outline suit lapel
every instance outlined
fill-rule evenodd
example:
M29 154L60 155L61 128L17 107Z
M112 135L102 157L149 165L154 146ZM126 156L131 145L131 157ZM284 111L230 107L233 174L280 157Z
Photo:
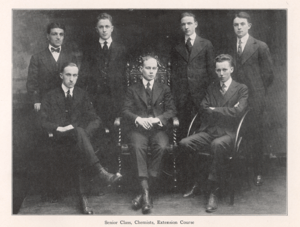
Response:
M118 51L117 44L114 42L112 42L110 46L110 61L115 59L117 55Z
M162 92L163 91L162 86L160 83L155 81L153 85L152 92L152 104L154 105L158 98Z
M232 81L224 96L223 95L223 99L222 106L224 106L231 98L237 91L237 84L233 79Z
M65 96L63 91L62 88L58 88L57 90L56 97L57 103L60 108L64 113L65 111Z
M80 95L79 91L76 87L75 85L73 92L72 108L72 109L76 108L76 107L80 102Z
M47 48L44 53L42 57L42 61L48 70L54 75L56 71L55 68L56 68L56 64L55 60L50 52L48 48Z
M147 101L146 92L144 86L142 82L140 82L138 87L137 88L137 92L138 96L142 99L145 104L147 105Z
M191 54L190 53L189 61L192 61L193 59L194 58L201 52L204 47L203 39L198 36L196 36L196 39L195 39Z
M179 54L183 57L186 62L190 61L189 60L189 58L188 53L186 49L184 40L182 40L175 48Z
M258 48L258 44L257 46L255 39L253 37L249 36L249 37L246 44L243 52L241 56L242 60L241 58L241 64L244 64L252 55Z

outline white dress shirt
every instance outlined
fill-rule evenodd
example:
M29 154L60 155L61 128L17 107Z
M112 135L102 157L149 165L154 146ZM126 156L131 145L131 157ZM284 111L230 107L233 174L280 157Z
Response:
M69 89L71 91L70 92L71 97L73 97L73 93L74 87L73 88L69 88L71 89L67 88L62 82L62 88L65 94L65 97L67 97L67 93Z
M240 40L241 40L241 44L242 50L243 53L246 44L249 37L249 34L246 34L245 36L241 38L242 39L237 38L237 49L238 51L239 41Z
M232 81L232 80L231 76L224 84L225 84L224 91L224 93L227 92L228 89ZM224 82L220 82L220 86L222 87L223 83Z
M106 40L102 39L100 36L99 41L99 42L101 46L102 49L104 45L105 40L107 42L108 49L109 49L112 42L112 38L110 36L110 38Z
M196 33L195 33L190 36L185 36L185 43L186 43L188 38L192 39L191 40L190 43L191 41L192 47L196 38Z
M151 90L152 90L154 82L154 79L150 81L147 80L143 78L142 81L145 88L147 88L147 84L149 81L150 85L151 86L149 86Z
M61 45L60 47L56 48L57 47L54 47L49 44L49 48L48 46L50 52L57 63L57 61L61 52ZM58 53L54 51L52 52L51 48L59 49L58 48L59 48L60 52L59 50L59 53Z

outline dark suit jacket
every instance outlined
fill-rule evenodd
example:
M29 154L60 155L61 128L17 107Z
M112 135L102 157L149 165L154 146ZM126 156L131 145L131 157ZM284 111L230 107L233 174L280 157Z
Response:
M126 54L125 47L117 42L113 41L110 46L110 53L108 67L108 71L107 84L105 84L102 76L101 75L101 70L103 70L103 65L102 61L103 55L100 54L101 46L99 42L95 43L92 49L90 49L84 54L77 86L81 87L87 90L95 105L97 105L97 100L102 98L101 93L101 89L105 89L105 86L109 86L111 92L109 101L111 104L113 112L108 113L104 111L107 109L100 110L105 112L104 114L109 115L113 119L120 116L126 87L125 69L126 65Z
M41 103L43 97L46 93L55 88L61 85L61 79L59 75L61 67L65 62L72 62L77 63L76 57L63 47L61 48L61 52L59 56L57 63L48 48L32 56L28 70L27 86L27 90L30 97L32 103Z
M147 100L146 93L144 85L140 82L129 87L127 91L122 111L125 119L127 119L132 127L136 127L135 125L135 121L137 117L148 118L147 111ZM155 117L159 118L163 125L166 126L169 119L176 115L176 110L170 88L166 85L155 81L153 85L152 94L153 92L152 102L153 112Z
M81 89L82 88L75 87L73 91L73 99L71 111L71 124L75 127L80 127L86 130L87 133L91 136L101 123L101 119L97 116L89 99L87 92ZM50 134L56 131L57 127L62 126L66 126L65 123L66 116L65 107L65 95L61 87L58 87L45 95L42 101L41 109L42 127L46 129Z
M234 59L234 63L236 67L232 77L237 81L241 83L246 84L249 89L249 105L255 112L260 110L264 108L265 104L265 94L267 90L267 87L269 87L273 81L274 77L273 71L273 67L271 55L267 44L254 38L250 36L246 44L240 60L238 59L237 50L237 44L236 39L231 48L231 53Z
M224 96L220 93L220 85L219 81L213 82L208 88L205 97L201 103L201 107L204 113L201 117L201 125L199 131L203 131L215 128L220 135L226 134L234 138L236 129L238 123L240 118L246 109L248 105L248 89L246 85L238 83L233 80ZM215 107L215 110L210 110L209 107ZM238 108L233 106L239 102Z
M174 48L171 54L172 64L172 84L177 107L183 106L181 102L186 102L182 97L187 95L188 91L192 96L193 100L195 104L199 106L197 103L204 98L205 92L208 86L215 76L214 55L214 49L210 41L200 37L197 35L189 58L185 45L184 40Z

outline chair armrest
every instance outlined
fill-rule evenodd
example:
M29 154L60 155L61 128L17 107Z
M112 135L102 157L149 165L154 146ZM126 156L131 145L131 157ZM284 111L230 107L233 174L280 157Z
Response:
M174 128L178 128L179 126L179 119L176 117L174 117L172 118L173 122L173 126Z
M120 127L121 123L121 117L117 117L114 122L114 126L116 127Z

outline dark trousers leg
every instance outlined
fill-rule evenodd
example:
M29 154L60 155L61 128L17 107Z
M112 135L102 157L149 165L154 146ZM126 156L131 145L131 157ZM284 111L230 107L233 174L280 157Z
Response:
M249 117L247 121L247 140L249 151L248 151L253 157L253 162L254 173L255 175L262 174L263 160L263 110L257 111L254 110L249 113Z
M161 171L161 165L163 156L169 143L169 139L168 136L165 131L162 131L158 130L157 132L153 133L153 134L150 139L151 141L151 150L152 154L151 159L149 163L148 172L150 176L150 177L157 178Z
M156 130L151 131L132 131L130 134L130 145L133 151L134 163L136 163L138 175L140 177L144 177L148 178L149 176L153 177L157 177L160 171L162 158L167 145L168 145L168 137L164 131ZM147 161L147 148L150 144L152 155L151 160Z
M229 153L232 146L232 139L229 135L224 135L224 136L214 139L211 144L212 160L212 162L210 170L208 179L214 181L218 182L220 181L222 177L222 173L224 173L224 170L225 160Z

